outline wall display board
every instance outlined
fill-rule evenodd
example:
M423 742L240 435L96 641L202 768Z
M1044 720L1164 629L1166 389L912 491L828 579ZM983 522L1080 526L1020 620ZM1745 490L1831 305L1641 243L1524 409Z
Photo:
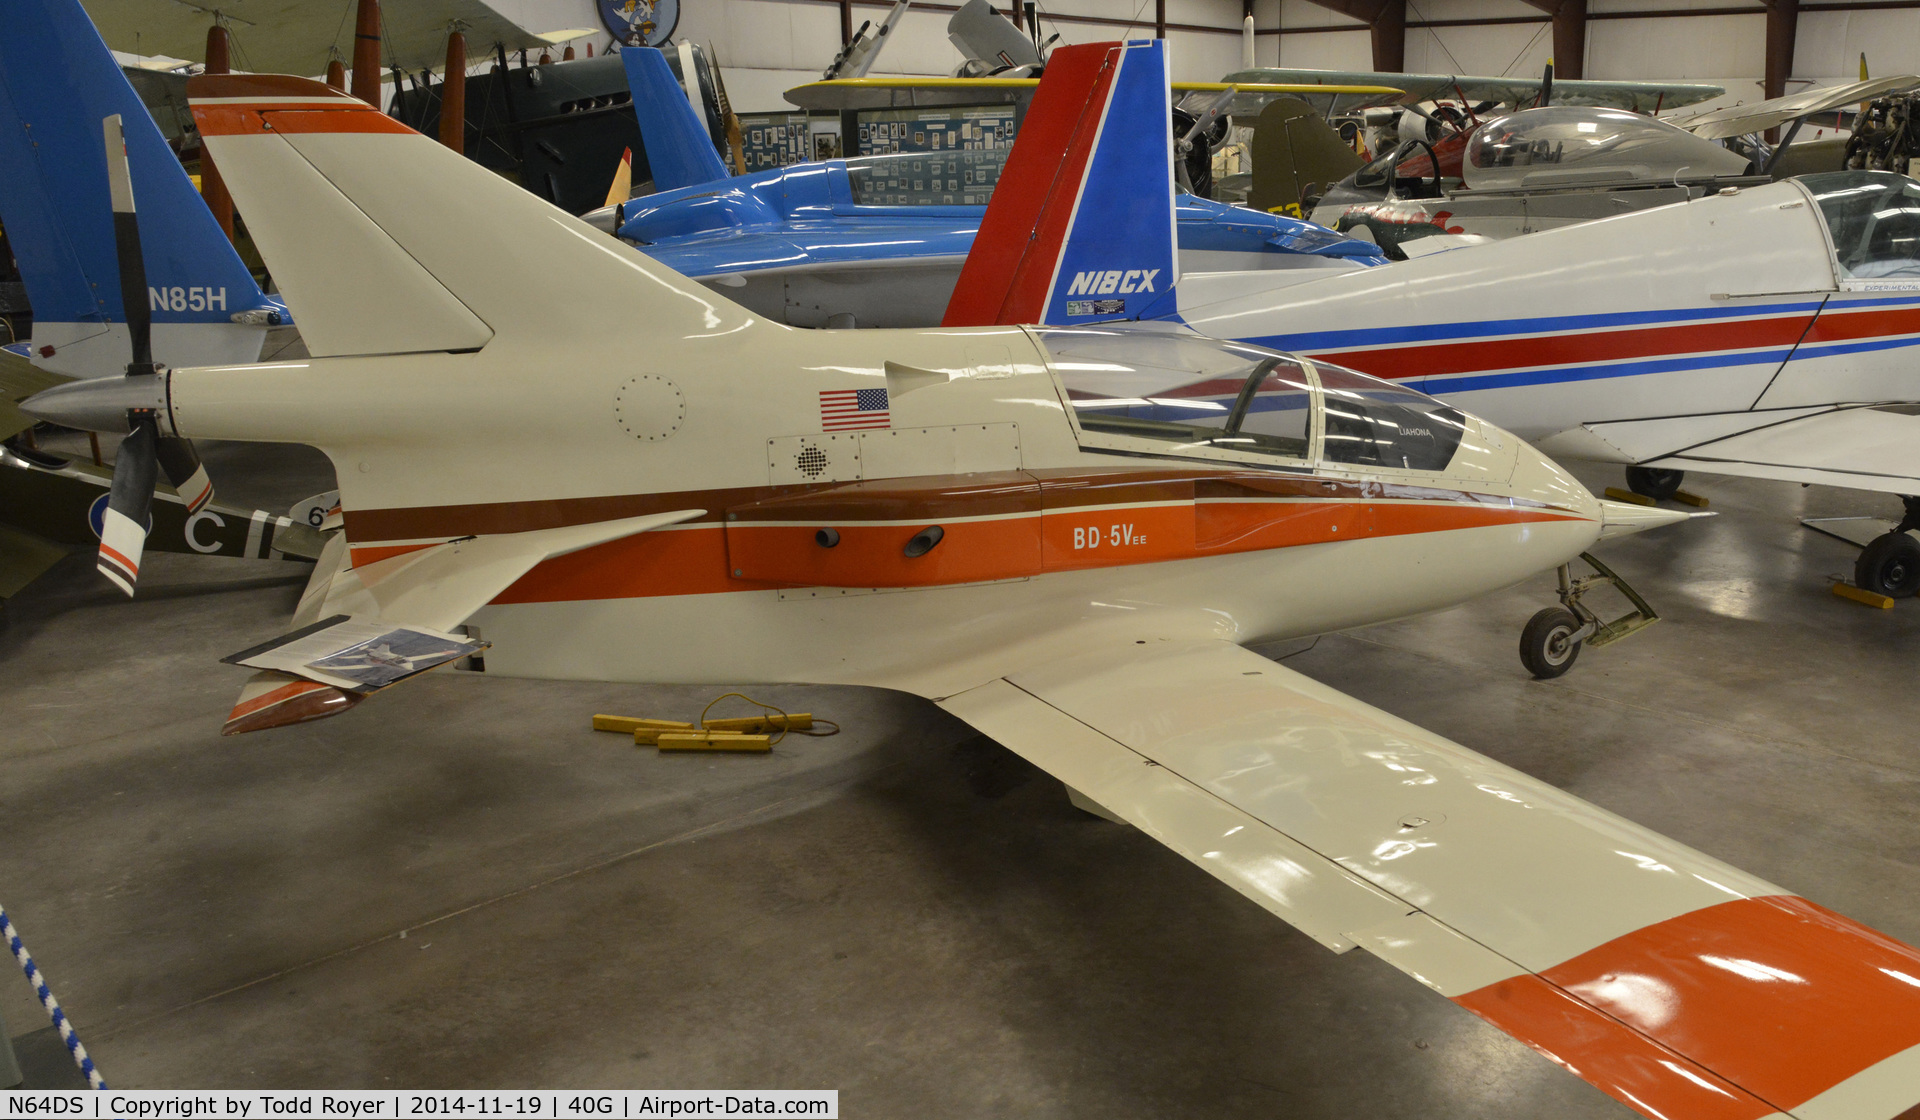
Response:
M856 149L861 158L849 162L850 185L856 205L985 205L1000 174L1017 128L1016 110L1010 105L970 108L864 110L857 115Z
M806 161L839 158L842 153L840 138L840 122L836 114L812 115L802 111L740 114L745 162L745 171L749 173Z

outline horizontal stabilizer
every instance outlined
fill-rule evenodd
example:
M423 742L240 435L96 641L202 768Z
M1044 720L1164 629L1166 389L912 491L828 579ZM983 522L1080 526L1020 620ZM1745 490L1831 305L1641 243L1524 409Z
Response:
M339 614L223 659L223 662L299 677L349 693L367 695L431 668L483 651L487 643L455 634L426 628L397 626L374 619L356 619Z
M351 568L344 536L331 534L294 616L295 631L222 660L260 670L247 684L226 725L226 735L265 729L339 714L369 694L417 673L481 651L485 643L449 632L543 560L702 516L705 510L683 510L620 520L517 533L467 537Z
M405 553L352 569L355 577L377 607L379 617L391 623L444 629L456 626L545 559L699 517L705 510L683 510L619 520L516 533L471 537Z
M1096 651L1011 675L942 700L941 705L1334 950L1368 950L1648 1116L1752 1116L1790 1112L1809 1101L1849 1101L1851 1109L1800 1114L1891 1118L1920 1102L1919 951L1226 642L1165 641Z
M365 699L362 695L281 672L261 669L249 678L222 729L223 735L233 735L316 720L342 712Z

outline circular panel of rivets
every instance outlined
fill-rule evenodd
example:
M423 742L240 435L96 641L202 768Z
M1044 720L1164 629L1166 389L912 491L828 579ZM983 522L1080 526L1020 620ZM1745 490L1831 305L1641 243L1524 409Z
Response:
M685 419L686 405L684 395L672 381L658 375L644 374L625 380L615 394L615 418L624 431L638 439L650 442L665 440L678 431Z

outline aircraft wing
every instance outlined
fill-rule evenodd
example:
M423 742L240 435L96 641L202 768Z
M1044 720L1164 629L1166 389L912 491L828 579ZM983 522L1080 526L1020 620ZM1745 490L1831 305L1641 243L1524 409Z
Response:
M301 0L254 0L218 11L230 30L236 64L256 73L319 74L327 67L330 47L351 58L354 29L351 19L342 20L340 7ZM444 67L447 27L459 20L470 42L485 44L502 43L508 50L533 49L596 33L582 28L546 33L531 32L483 0L428 0L384 6L381 63L414 72ZM85 8L110 48L138 55L164 54L194 60L204 58L206 33L216 14L216 6L180 3L175 0L86 0Z
M1495 77L1282 68L1260 68L1229 73L1224 81L1296 84L1391 85L1405 91L1398 97L1372 103L1415 104L1431 100L1452 100L1493 101L1507 105L1521 105L1537 99L1542 84L1538 78ZM1724 88L1706 84L1556 79L1553 86L1554 104L1614 107L1642 113L1699 103L1725 94Z
M1031 95L1039 80L1031 78L926 78L870 78L817 80L793 87L783 94L792 105L811 110L850 110L907 107L932 107L1013 103Z
M170 70L162 70L136 65L122 65L121 69L128 81L147 108L164 137L171 142L181 142L186 148L197 142L197 134L186 95L187 74Z
M785 91L788 102L810 110L847 110L910 107L968 106L1016 102L1031 96L1040 81L1035 78L910 78L821 79ZM1205 97L1230 89L1237 90L1230 111L1237 114L1255 114L1268 102L1280 96L1304 98L1324 115L1370 105L1390 103L1402 98L1400 83L1332 84L1317 82L1287 84L1251 81L1177 82L1172 85L1176 96L1197 95Z
M1731 106L1671 122L1708 140L1721 139L1764 131L1795 119L1854 105L1891 93L1906 92L1920 86L1920 75L1903 75L1805 91L1752 104Z
M1589 424L1537 442L1543 451L1573 457L1634 463L1654 467L1839 486L1903 494L1920 493L1920 416L1883 407L1847 406L1735 413Z
M1334 951L1364 948L1650 1117L1897 1117L1920 1101L1920 952L1227 642L1144 640L1011 674L940 701L941 706L1062 780L1082 798L1134 825Z

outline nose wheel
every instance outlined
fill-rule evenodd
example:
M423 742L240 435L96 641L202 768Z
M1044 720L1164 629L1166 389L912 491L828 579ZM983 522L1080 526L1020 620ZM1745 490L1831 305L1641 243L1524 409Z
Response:
M1520 641L1520 654L1523 664L1536 679L1550 679L1563 675L1572 667L1580 652L1582 623L1572 612L1560 607L1542 609L1532 617L1523 630Z
M1573 666L1583 646L1603 647L1644 629L1660 619L1649 604L1622 579L1594 557L1583 553L1578 559L1593 569L1593 574L1575 578L1570 564L1559 567L1559 595L1562 606L1543 609L1532 617L1522 631L1519 650L1522 663L1536 679L1552 679L1565 674ZM1610 622L1602 619L1585 601L1587 595L1602 586L1613 587L1635 608Z

